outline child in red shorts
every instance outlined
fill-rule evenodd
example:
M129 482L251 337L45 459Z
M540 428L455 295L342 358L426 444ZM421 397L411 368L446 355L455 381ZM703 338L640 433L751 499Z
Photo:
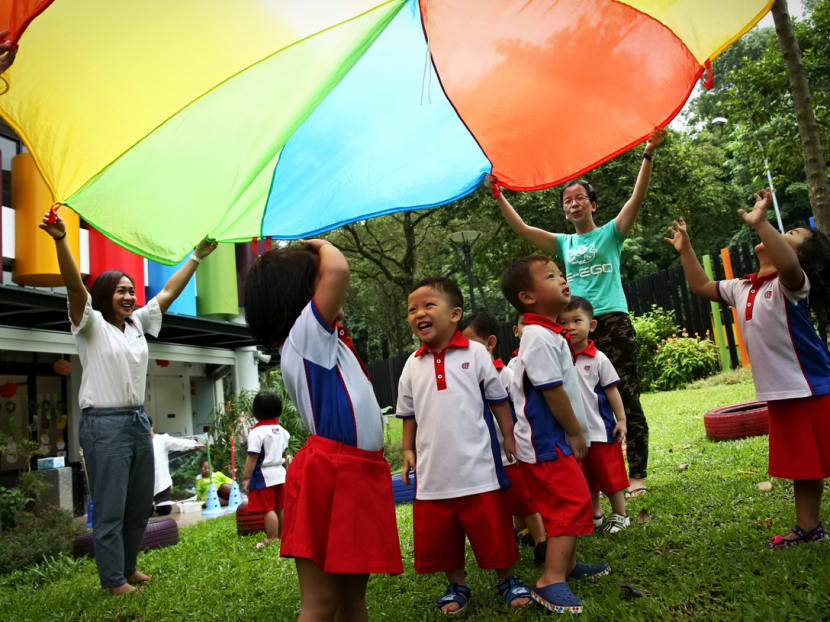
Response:
M622 399L617 386L621 381L609 359L587 337L595 329L597 322L593 316L593 307L587 299L573 295L570 303L559 315L558 322L567 329L589 429L590 448L582 464L592 497L594 528L602 528L607 533L616 533L630 526L624 493L629 484L621 444L625 441L626 429L626 419ZM599 494L601 490L609 499L612 511L606 522L603 514Z
M252 412L258 423L249 432L247 446L247 456L243 477L243 489L248 495L248 508L250 512L264 513L265 539L257 544L256 548L262 548L279 537L283 511L283 486L286 476L285 461L290 435L279 423L278 418L282 412L282 402L278 395L270 391L262 391L253 399Z
M510 482L510 487L505 490L506 504L510 513L514 518L514 526L521 524L521 528L526 529L532 538L534 546L534 561L538 564L544 563L547 538L541 516L535 508L516 459L508 459L502 446L501 457L504 468ZM495 350L498 345L498 322L492 314L485 312L479 312L463 318L460 327L462 335L485 346L492 358L502 384L508 391L513 375L512 370L499 358L495 359ZM498 427L497 432L500 444L504 444ZM511 412L514 424L516 420L515 414Z
M382 415L363 364L340 322L350 275L348 261L338 249L326 240L301 241L305 248L273 248L259 256L249 272L245 286L245 315L252 334L263 344L280 346L280 366L286 390L311 434L288 468L284 489L284 521L281 539L281 556L295 558L300 586L302 620L366 620L365 592L370 573L400 574L403 570L395 514L391 474L384 456Z
M588 564L576 561L577 536L593 533L590 491L579 463L587 452L585 416L569 344L562 334L566 331L554 320L570 301L570 289L556 264L545 255L532 255L514 262L502 275L501 288L508 301L518 310L524 312L524 326L510 391L517 417L515 429L516 454L533 500L542 516L548 538L544 572L532 589L532 597L550 611L582 613L582 603L569 588L567 580L603 576L611 571L607 564Z
M457 330L462 315L463 297L456 283L445 277L426 278L415 285L408 297L408 319L413 332L422 342L421 347L408 358L400 377L396 415L403 420L403 478L408 485L410 470L416 469L417 483L413 512L415 568L418 573L445 572L449 581L446 593L436 602L443 613L458 614L466 608L471 596L465 573L465 534L469 540L480 568L495 569L499 580L497 588L505 603L510 607L523 606L530 602L528 589L512 571L519 555L502 490L510 484L503 467L495 427L501 427L506 457L513 458L513 422L507 402L508 396L497 375L491 356L481 344L463 337Z

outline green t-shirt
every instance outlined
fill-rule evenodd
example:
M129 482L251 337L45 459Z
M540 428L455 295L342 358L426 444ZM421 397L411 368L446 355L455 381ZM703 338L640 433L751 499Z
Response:
M629 312L620 276L620 258L624 237L619 231L614 219L604 225L584 234L556 234L557 256L562 258L565 265L566 275L572 294L588 299L593 306L595 315L616 312Z
M198 500L202 501L206 500L211 479L210 477L204 477L196 481L196 492ZM229 477L218 471L214 471L212 475L212 480L217 490L221 484L226 483L230 484L233 480Z

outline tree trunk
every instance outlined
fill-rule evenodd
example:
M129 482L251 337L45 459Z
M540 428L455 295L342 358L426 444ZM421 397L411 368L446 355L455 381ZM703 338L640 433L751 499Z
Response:
M812 106L812 100L798 45L787 6L786 0L776 0L771 9L779 42L785 61L797 119L805 168L809 198L817 228L830 233L830 184L827 179L825 162L816 121Z

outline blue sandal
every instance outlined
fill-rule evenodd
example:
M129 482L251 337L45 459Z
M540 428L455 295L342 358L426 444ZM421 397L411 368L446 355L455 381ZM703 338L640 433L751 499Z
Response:
M518 598L526 598L531 599L532 595L530 589L524 584L520 578L513 576L506 579L497 586L498 591L507 606L511 606L511 603Z
M551 612L558 613L568 613L581 614L583 609L581 600L573 594L566 582L560 582L541 587L535 587L531 589L531 595L534 600Z
M611 570L610 566L606 563L590 564L581 562L577 562L574 568L566 578L567 581L583 579L595 579L610 574Z
M793 538L789 538L779 535L774 536L767 544L766 548L771 550L781 548L786 548L809 542L815 542L829 538L820 521L817 526L811 531L807 532L797 525L793 527L792 532L797 537Z
M459 609L455 611L441 611L446 615L454 615L462 613L466 609L471 596L471 590L468 586L455 583L451 583L448 587L444 595L436 601L439 611L446 605L454 603L459 604Z

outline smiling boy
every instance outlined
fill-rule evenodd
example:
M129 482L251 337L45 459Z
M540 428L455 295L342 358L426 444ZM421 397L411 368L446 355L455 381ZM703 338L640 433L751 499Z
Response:
M551 611L581 613L583 604L568 587L567 580L600 576L611 572L607 564L587 564L576 561L576 536L593 533L590 492L579 462L587 453L585 416L569 345L564 335L565 329L554 320L570 301L570 288L557 266L549 257L536 254L520 259L505 270L501 284L504 295L517 310L524 313L524 326L510 390L518 420L516 426L516 452L525 480L544 523L548 539L544 571L532 590L532 598Z
M415 469L417 477L416 499L413 504L415 568L418 573L445 572L450 585L437 603L443 613L458 613L466 608L471 595L465 574L465 534L469 540L480 568L496 570L499 580L498 590L507 605L516 606L528 605L530 592L512 572L519 555L502 489L509 485L502 463L495 427L496 422L503 433L505 454L511 459L514 454L513 422L507 402L508 398L486 347L462 336L457 330L462 314L463 297L456 283L449 278L436 277L423 280L415 285L408 298L408 317L411 328L423 345L407 359L399 383L397 416L403 420L403 480L408 484L410 470Z

